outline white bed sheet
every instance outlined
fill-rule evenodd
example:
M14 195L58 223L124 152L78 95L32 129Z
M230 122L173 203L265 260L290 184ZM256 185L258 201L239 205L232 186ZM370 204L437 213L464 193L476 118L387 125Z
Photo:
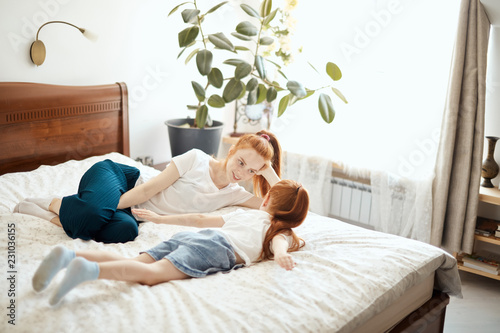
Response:
M49 296L62 277L60 272L46 291L35 293L31 286L31 278L40 261L55 244L62 244L75 250L90 249L108 250L132 257L183 230L196 230L188 227L157 225L150 222L141 223L137 240L124 244L109 244L70 239L62 229L48 222L32 216L11 213L16 203L27 197L64 196L75 192L81 175L96 161L108 158L121 163L138 166L143 174L154 175L159 171L141 165L129 158L115 153L76 162L71 161L55 166L44 166L32 172L7 174L0 177L0 241L2 253L1 312L0 332L241 332L349 332L384 309L408 289L436 270L436 288L456 296L461 296L460 281L455 259L441 249L419 242L400 237L368 230L311 213L296 231L306 242L306 247L293 254L298 266L292 271L285 271L271 260L225 274L221 273L204 278L171 282L151 287L131 283L102 280L84 283L70 292L59 305L52 307L48 304ZM8 229L15 229L15 297L7 294L11 287L7 273ZM15 300L15 326L8 323L9 303ZM226 208L214 213L221 214L235 208Z

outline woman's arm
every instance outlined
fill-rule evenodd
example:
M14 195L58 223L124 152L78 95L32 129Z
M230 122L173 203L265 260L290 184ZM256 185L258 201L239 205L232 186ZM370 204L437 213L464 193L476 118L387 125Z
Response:
M291 270L295 267L295 263L292 256L287 252L289 245L286 239L283 234L279 234L274 236L272 242L272 248L274 256L274 261L280 265L283 268L287 270Z
M191 214L167 215L159 215L151 211L144 209L132 209L132 212L141 218L145 219L152 222L159 224L164 224L175 225L188 226L200 228L221 227L225 224L224 220L221 216L198 214L193 213Z
M263 201L263 198L261 198L254 196L248 200L238 205L239 206L240 206L253 209L259 209Z
M122 209L130 207L144 202L148 200L153 196L171 185L180 177L178 170L173 160L159 175L140 185L128 191L121 196L117 208Z
M258 175L262 175L267 181L271 187L281 180L278 176L275 171L271 165L271 164L270 160L269 163L262 169L257 172Z
M269 160L269 163L256 173L258 174L256 175L261 175L264 177L271 187L281 180L278 176L275 171L272 167ZM254 197L241 204L238 205L244 207L245 207L253 209L259 209L262 203L263 199L255 196Z

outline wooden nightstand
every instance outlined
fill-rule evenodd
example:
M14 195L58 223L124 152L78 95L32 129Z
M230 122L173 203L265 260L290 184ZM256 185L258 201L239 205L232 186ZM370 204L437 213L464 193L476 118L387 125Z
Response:
M500 205L500 190L497 188L490 188L480 187L479 201L495 205ZM472 268L464 266L462 260L462 255L455 253L455 256L458 262L458 269L487 277L494 279L500 280L500 275L496 275L485 272ZM494 244L500 246L500 239L493 236L482 236L475 234L474 237L474 242L484 242Z

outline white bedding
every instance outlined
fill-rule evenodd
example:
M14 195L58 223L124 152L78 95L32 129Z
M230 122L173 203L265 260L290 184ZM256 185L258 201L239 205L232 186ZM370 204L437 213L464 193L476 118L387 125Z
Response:
M32 172L8 174L0 177L0 232L2 260L0 332L270 332L349 332L385 308L407 290L436 270L436 288L460 297L460 282L455 259L444 251L430 245L400 237L368 230L311 213L297 232L306 242L306 247L293 254L298 266L292 271L285 271L271 260L224 274L220 273L206 278L175 281L151 287L130 283L103 280L84 283L70 292L58 306L50 307L48 303L49 296L63 275L59 273L47 290L38 294L31 288L31 277L45 254L57 243L76 250L89 249L109 250L128 256L134 256L188 227L157 225L150 222L141 223L137 240L124 244L109 244L70 239L62 229L48 222L32 216L11 213L16 203L27 197L61 196L75 193L81 175L94 163L105 158L140 167L142 174L155 175L157 171L139 164L120 154L114 153L77 162L71 161L55 166L44 166ZM15 267L9 269L7 255L9 229L15 230ZM15 305L15 326L8 323L10 310L6 308L13 300ZM7 279L11 274L16 278L14 289ZM214 213L219 214L235 208L226 208Z

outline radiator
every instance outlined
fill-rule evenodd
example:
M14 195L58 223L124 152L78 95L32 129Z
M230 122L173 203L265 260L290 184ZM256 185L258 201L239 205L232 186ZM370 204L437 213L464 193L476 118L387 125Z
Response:
M341 178L333 177L331 180L332 186L331 205L330 203L329 216L352 223L368 227L373 224L372 218L375 218L376 214L372 214L372 194L370 185L354 181Z

